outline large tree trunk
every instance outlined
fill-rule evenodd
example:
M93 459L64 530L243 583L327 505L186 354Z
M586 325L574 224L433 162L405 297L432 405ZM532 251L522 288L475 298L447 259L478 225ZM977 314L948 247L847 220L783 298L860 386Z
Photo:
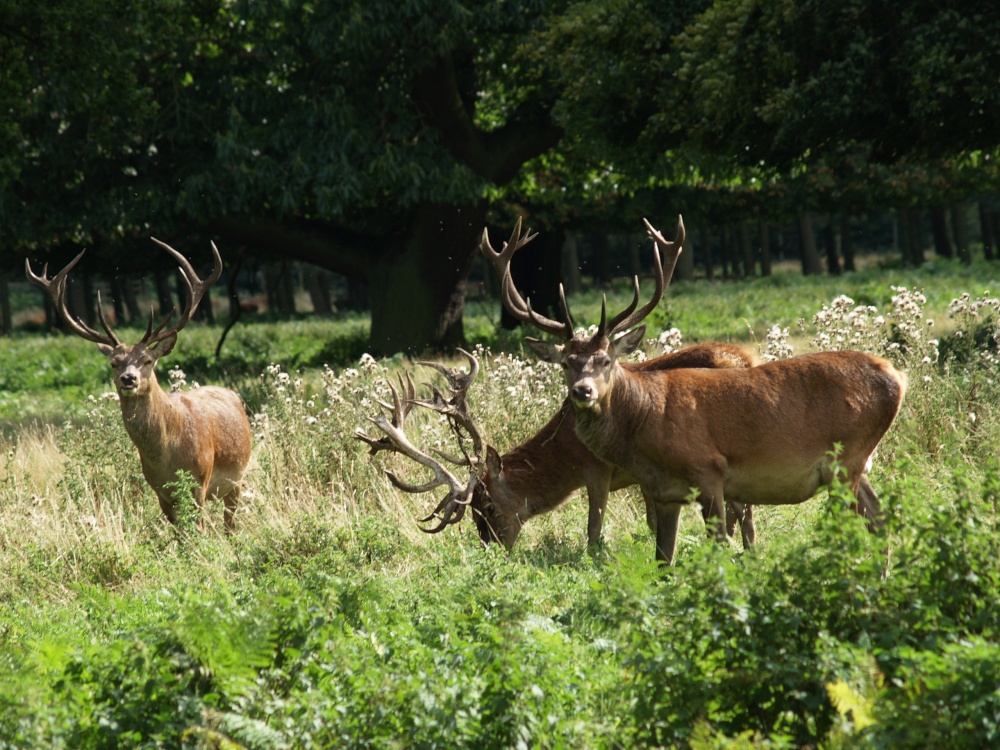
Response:
M804 275L819 275L822 270L817 248L811 215L807 211L799 215L798 221L802 269Z
M389 354L401 351L415 353L431 350L449 352L465 343L462 316L464 305L464 290L485 222L485 203L471 206L425 206L418 211L407 238L401 241L398 253L374 263L369 271L369 280L372 286L370 347L373 354ZM499 251L501 241L496 237L491 237L494 247Z

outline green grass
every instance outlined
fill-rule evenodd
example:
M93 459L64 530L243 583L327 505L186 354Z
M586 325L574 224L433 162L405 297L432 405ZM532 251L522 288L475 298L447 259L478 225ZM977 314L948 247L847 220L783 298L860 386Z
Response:
M470 523L428 537L415 524L439 498L401 494L383 476L386 465L412 478L417 474L397 458L371 457L353 436L387 395L381 380L404 364L400 359L360 366L365 320L249 324L232 331L220 362L211 357L219 331L192 326L159 369L163 384L171 367L184 370L188 382L223 383L240 390L254 416L255 449L235 536L221 534L222 507L210 505L206 533L179 532L164 521L108 392L106 363L91 344L64 337L14 337L0 355L0 417L4 425L0 476L0 748L617 747L986 747L1000 743L1000 527L1000 382L987 339L973 334L997 324L991 313L947 319L948 302L962 293L997 289L1000 267L943 265L918 271L868 271L838 280L787 275L756 281L672 286L648 333L677 325L686 339L761 342L772 324L793 329L841 293L874 307L892 323L864 339L875 347L904 343L892 352L912 383L903 411L881 446L872 478L888 517L885 530L871 535L847 509L842 487L796 507L757 509L758 545L750 552L708 542L697 513L684 511L676 568L657 570L641 501L634 491L617 493L609 505L603 549L586 554L586 504L581 498L528 523L514 551L481 547ZM466 321L470 339L493 349L469 398L489 440L504 451L540 428L562 397L556 373L521 357L516 336L496 337L496 310L473 304ZM893 315L890 285L923 289L935 327L907 340ZM592 292L570 301L579 322L596 322L600 299ZM449 437L438 421L414 414L422 445ZM947 362L923 362L932 334L952 343ZM817 330L809 325L792 339L801 353ZM611 291L612 306L625 300L624 284Z

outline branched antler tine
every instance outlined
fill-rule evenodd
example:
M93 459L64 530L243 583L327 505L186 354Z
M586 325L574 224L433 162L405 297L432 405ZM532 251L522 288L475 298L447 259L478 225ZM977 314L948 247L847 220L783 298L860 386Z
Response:
M166 322L153 331L150 343L154 343L165 338L170 335L179 331L187 324L197 308L204 294L220 277L223 269L221 256L214 241L210 243L213 251L213 271L204 281L199 278L188 260L172 247L154 237L150 237L153 241L167 251L180 266L181 274L188 291L188 301L177 322L165 330Z
M501 284L501 295L503 304L511 315L521 322L530 322L541 330L567 339L572 338L572 325L552 320L531 311L528 302L519 292L514 285L510 271L510 261L516 251L537 237L537 233L521 232L522 221L520 217L516 221L510 240L504 244L502 251L498 253L492 247L489 240L488 232L485 228L480 245L481 251L493 267Z
M105 320L98 295L98 314L107 335L103 335L72 315L69 311L66 302L67 277L70 271L79 263L86 251L84 249L62 269L50 279L47 276L48 264L44 265L41 275L35 274L31 268L29 260L25 260L26 276L30 281L43 289L49 297L57 313L72 332L88 341L117 347L121 343Z
M409 373L405 373L405 382L403 373L397 375L401 390L406 398L401 398L399 393L390 381L385 381L391 392L393 404L388 403L376 398L377 403L391 415L390 425L402 431L405 419L410 410L415 394L415 388ZM358 428L355 433L355 438L367 444L370 448L369 455L374 455L383 450L395 450L391 437L372 438ZM370 420L377 424L376 418Z
M479 373L480 365L477 357L476 357L471 353L459 347L456 350L465 356L469 363L470 370L467 377L468 383L470 384L475 380Z
M631 315L638 305L640 292L639 281L638 276L633 276L633 291L634 293L632 302L621 312L612 319L608 325L608 330L613 332L617 331L620 324Z
M559 289L560 305L562 314L571 332L575 329L575 325L571 316L566 298L564 285L560 282Z
M394 426L384 415L370 420L387 435L392 445L390 449L403 455L432 470L434 478L426 483L419 485L409 485L395 478L391 473L387 472L392 482L401 490L409 492L423 492L440 485L448 485L454 494L461 495L465 493L466 489L453 474L439 462L414 446L406 436L402 429Z
M627 330L642 321L658 304L672 275L682 249L683 242L686 236L686 232L681 215L678 219L677 233L674 242L666 241L660 232L654 228L645 218L644 222L649 236L654 242L654 267L655 289L650 299L636 311L621 319L609 332L609 336ZM666 254L665 260L661 262L661 248Z
M97 292L97 315L100 323L110 338L116 341L118 341L108 322L104 313L100 291Z
M450 494L443 498L434 511L424 519L420 519L420 523L425 523L436 517L440 518L439 524L431 528L420 528L426 533L432 534L437 533L450 526L460 522L471 502L471 491L461 498Z

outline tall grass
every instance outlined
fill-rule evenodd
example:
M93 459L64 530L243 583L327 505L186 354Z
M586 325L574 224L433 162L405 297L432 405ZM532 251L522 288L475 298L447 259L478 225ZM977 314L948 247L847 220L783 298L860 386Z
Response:
M819 347L850 346L889 356L908 373L911 388L896 424L881 444L872 477L887 514L886 529L871 535L846 509L846 490L839 486L799 506L757 509L758 546L749 552L709 543L697 513L685 511L676 568L658 571L638 494L621 492L609 504L603 551L586 554L586 504L578 501L529 523L513 552L481 547L468 524L428 537L416 523L439 499L400 493L384 478L385 467L413 479L420 473L397 456L370 456L355 436L388 396L386 381L404 367L426 381L433 373L401 360L375 361L356 351L363 321L249 325L232 333L221 363L210 358L217 330L187 329L159 376L168 389L222 382L241 391L251 416L255 446L234 536L222 534L222 505L209 504L205 533L189 533L165 523L124 430L100 355L90 345L59 337L13 340L3 356L12 362L1 412L8 424L0 455L0 747L693 747L985 747L1000 742L1000 644L1000 461L997 305L982 293L993 268L944 266L915 274L863 275L849 281L783 278L717 285L676 285L651 322L648 355L659 353L658 335L675 326L685 341L737 339L777 358ZM469 399L489 441L503 452L545 423L563 397L558 374L492 335L493 319L473 309L469 327L484 367ZM448 448L449 433L436 415L417 410L407 430L424 447ZM578 319L595 319L600 297L593 293L572 301Z

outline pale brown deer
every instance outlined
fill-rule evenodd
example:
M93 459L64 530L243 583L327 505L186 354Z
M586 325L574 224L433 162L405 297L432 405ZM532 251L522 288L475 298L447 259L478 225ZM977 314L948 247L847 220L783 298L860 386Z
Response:
M234 529L242 479L251 456L251 431L242 400L238 394L223 387L205 386L188 391L168 394L159 386L154 369L157 361L173 349L179 331L188 323L206 290L217 281L222 271L222 260L213 242L214 267L211 275L202 282L184 255L154 238L178 263L188 291L187 303L177 322L168 328L172 313L154 329L152 313L144 336L134 345L122 344L108 323L98 294L97 311L103 334L72 315L66 305L67 276L83 256L83 251L51 279L47 278L48 266L38 276L26 261L27 278L44 289L68 329L77 335L96 344L101 352L109 358L126 431L139 452L143 474L157 495L161 509L171 523L176 523L175 499L166 485L178 481L177 471L189 472L197 486L194 499L199 510L203 509L207 496L220 497L224 505L224 526L228 533Z
M486 445L468 410L467 392L480 368L475 357L463 351L470 363L469 375L434 363L423 363L443 373L453 394L448 400L436 389L431 400L417 400L411 379L400 380L403 396L392 386L394 404L383 404L393 417L372 420L387 436L376 440L359 431L358 438L370 445L372 454L384 449L400 453L434 470L436 480L430 484L412 485L400 481L391 471L388 478L399 488L409 492L422 492L444 483L450 491L425 522L436 516L442 521L429 531L436 532L460 520L470 506L482 542L500 542L509 549L513 546L526 520L557 508L579 487L587 486L589 503L588 542L592 548L599 542L609 492L635 484L626 474L595 457L581 442L574 432L574 414L568 403L534 436L501 457L492 446ZM405 440L404 423L411 406L420 405L449 416L460 436L468 436L472 446L463 458L450 461L473 469L469 482L463 483L438 461ZM640 363L626 363L632 369L652 369L693 367L750 367L758 363L758 357L742 347L724 344L702 344ZM727 503L727 525L730 535L739 523L745 548L754 542L753 509ZM655 517L646 518L653 527Z
M669 242L646 221L654 247L655 290L651 298L639 308L639 281L634 279L634 298L627 308L609 321L604 306L596 334L576 336L563 291L560 287L562 322L537 313L515 288L509 270L510 257L534 236L521 233L520 221L500 254L493 250L485 230L480 248L500 273L504 305L513 316L563 340L560 344L528 339L538 357L562 365L580 439L597 457L627 472L639 485L648 506L655 512L656 559L673 562L680 510L694 495L718 536L725 534L722 520L725 501L767 505L801 503L834 479L832 466L840 465L845 480L858 499L862 515L874 521L878 513L878 500L864 473L870 457L897 414L906 390L907 378L884 359L859 352L841 351L805 355L745 369L686 369L632 372L617 361L640 345L646 328L639 324L659 303L684 241L684 223L679 219L676 240Z

